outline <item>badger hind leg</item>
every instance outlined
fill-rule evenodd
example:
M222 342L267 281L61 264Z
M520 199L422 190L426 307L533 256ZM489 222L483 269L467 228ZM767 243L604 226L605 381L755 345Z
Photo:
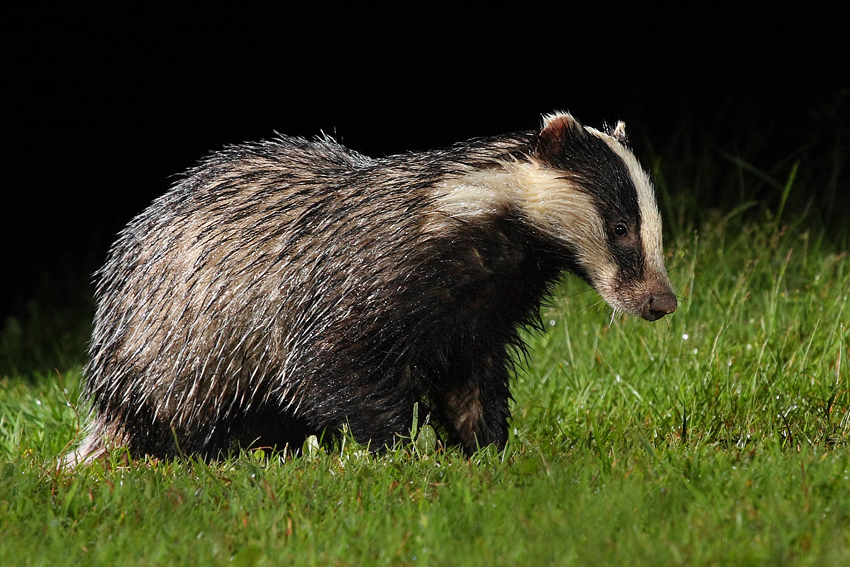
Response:
M396 445L408 436L412 426L414 397L406 396L402 401L377 404L373 406L367 403L348 408L345 421L355 439L360 443L368 446L371 452L381 452Z
M371 375L337 389L314 389L313 396L315 403L303 405L296 413L309 424L313 431L339 431L346 426L357 442L368 447L371 452L379 453L392 448L409 437L412 425L414 404L422 398L413 382L409 365L402 365L385 374L378 372L378 377ZM425 418L425 412L419 411L420 425Z

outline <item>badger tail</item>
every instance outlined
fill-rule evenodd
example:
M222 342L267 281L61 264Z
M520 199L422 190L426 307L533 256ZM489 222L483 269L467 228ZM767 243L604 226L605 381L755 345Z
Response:
M60 460L59 467L69 471L74 471L77 467L89 464L106 455L111 447L119 446L122 435L113 427L103 423L98 419L94 419L84 440L76 449L68 451Z

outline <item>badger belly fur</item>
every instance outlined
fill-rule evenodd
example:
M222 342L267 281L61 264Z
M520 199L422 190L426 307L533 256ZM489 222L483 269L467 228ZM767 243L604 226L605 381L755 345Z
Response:
M67 459L73 464L93 459L110 447L125 446L134 456L194 454L213 459L236 442L282 448L285 443L300 443L306 435L348 426L356 439L378 451L409 431L415 402L450 441L468 453L491 443L502 449L507 441L512 353L524 347L518 330L538 323L540 302L564 270L588 281L613 308L653 321L677 309L662 256L661 223L651 182L628 148L622 123L605 132L585 127L566 112L546 116L538 130L468 141L442 150L372 159L324 138L313 141L283 135L266 142L229 147L203 160L121 232L97 278L97 305L84 389L93 406L87 440Z

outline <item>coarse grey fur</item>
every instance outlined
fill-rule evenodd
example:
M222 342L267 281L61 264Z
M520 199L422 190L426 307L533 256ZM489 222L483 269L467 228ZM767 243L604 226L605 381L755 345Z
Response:
M371 159L324 137L313 141L283 135L266 142L229 147L206 158L122 231L97 277L97 305L84 394L94 403L88 439L66 459L71 465L98 457L111 447L126 446L134 456L192 454L214 459L236 442L282 447L302 440L307 434L338 429L347 423L356 439L379 451L409 430L414 402L437 423L445 438L470 453L483 444L506 444L512 353L524 347L518 329L537 324L539 304L563 270L587 279L612 305L654 321L677 307L660 256L660 228L651 185L626 146L622 125L607 134L582 126L568 114L554 114L538 130L470 141L442 150Z

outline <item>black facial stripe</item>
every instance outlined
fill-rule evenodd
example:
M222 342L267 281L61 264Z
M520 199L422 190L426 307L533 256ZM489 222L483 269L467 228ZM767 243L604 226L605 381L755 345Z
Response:
M643 277L645 260L641 243L639 237L637 241L627 246L612 244L609 238L609 246L613 257L619 269L618 276L621 281L640 281Z
M603 215L606 225L608 246L614 260L619 269L619 277L621 281L635 281L643 278L645 261L645 255L641 235L641 219L639 210L635 217L626 219L614 216L609 211L605 211L604 205L597 203L597 207L602 207ZM624 236L618 235L618 226L625 226L628 233Z

